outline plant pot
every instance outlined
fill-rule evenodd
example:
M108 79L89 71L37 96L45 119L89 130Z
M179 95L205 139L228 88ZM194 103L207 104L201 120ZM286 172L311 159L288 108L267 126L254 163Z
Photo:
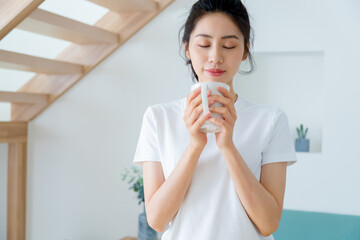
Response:
M139 215L139 223L138 236L138 240L157 240L157 232L149 226L147 221L145 208L144 206L144 211L140 214Z
M299 138L297 138L295 144L295 148L296 152L309 152L309 139Z

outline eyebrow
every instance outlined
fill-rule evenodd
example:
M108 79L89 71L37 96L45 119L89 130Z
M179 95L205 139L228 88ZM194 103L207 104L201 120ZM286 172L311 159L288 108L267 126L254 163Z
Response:
M225 36L224 36L220 39L227 39L234 38L240 40L238 39L240 38L235 35L227 35ZM195 37L195 38L198 37L202 36L203 37L209 38L213 38L212 36L205 34L197 34Z

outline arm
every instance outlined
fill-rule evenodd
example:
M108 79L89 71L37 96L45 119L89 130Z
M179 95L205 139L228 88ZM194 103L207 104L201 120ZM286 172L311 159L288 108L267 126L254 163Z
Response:
M231 147L221 149L232 179L238 196L245 210L252 221L257 227L260 233L264 236L268 236L275 232L278 228L280 221L283 208L283 200L285 191L286 179L286 172L287 162L280 162L262 165L260 183L252 173L236 148L232 145Z
M158 232L162 232L171 220L176 214L180 207L190 184L191 180L203 147L196 147L190 144L188 146L170 175L165 181L161 164L157 162L143 162L143 169L144 190L145 198L145 208L149 225Z

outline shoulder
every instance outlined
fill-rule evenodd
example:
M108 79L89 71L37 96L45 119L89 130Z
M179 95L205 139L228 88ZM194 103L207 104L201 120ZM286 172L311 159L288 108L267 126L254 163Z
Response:
M242 112L246 112L246 114L249 114L250 113L254 115L272 115L277 111L282 111L282 109L277 105L273 104L269 104L257 103L244 97L241 97L240 102L241 100L241 110Z
M271 124L272 125L276 123L279 119L283 119L287 120L287 116L286 113L279 105L275 104L269 104L257 103L244 97L241 97L241 109L239 115L241 116L242 114L246 116L249 116L250 119L254 120L258 119L263 121L261 122L270 122Z
M156 119L160 119L163 117L170 117L176 115L181 115L184 113L186 101L186 98L179 98L181 99L176 99L169 102L166 102L158 103L150 105L146 108L145 115L150 115L154 118Z

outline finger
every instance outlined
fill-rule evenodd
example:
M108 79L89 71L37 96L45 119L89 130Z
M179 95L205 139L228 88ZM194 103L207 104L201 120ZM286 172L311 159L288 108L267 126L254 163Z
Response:
M197 129L199 130L202 125L203 125L205 121L209 119L211 115L211 112L207 112L209 113L205 114L201 117L197 119L193 126Z
M224 107L228 108L231 114L232 115L236 115L236 112L234 104L231 99L225 97L220 95L213 95L209 97L209 99L214 100L216 102L217 102L221 103Z
M201 94L201 86L199 86L188 95L186 101L186 106L188 106L190 102L200 94L201 96L200 92ZM208 97L211 93L211 92L212 91L208 90ZM209 93L210 91L210 94Z
M203 111L203 106L201 103L199 106L194 109L191 113L190 117L189 118L190 125L192 126L194 123L199 117L199 116Z
M217 88L219 92L223 94L223 96L230 99L234 102L235 98L234 97L230 92L230 91L223 87L219 86Z
M223 107L210 107L209 110L213 113L217 113L222 115L226 122L231 123L233 123L234 122L236 117L235 117L229 112L227 108Z
M187 105L185 109L184 118L185 121L187 121L187 120L191 115L194 109L200 104L201 100L201 95L198 94L201 92L197 92L197 95L194 95L195 98L192 99L191 102L187 103ZM194 92L196 91L195 89ZM190 98L190 95L189 96Z
M186 115L191 115L191 112L198 106L202 103L202 97L200 93L201 92L198 92L195 98L196 99L194 99L190 102L189 103L190 107L185 110L186 111L187 111ZM212 93L210 92L212 91L208 90L208 96Z
M201 86L199 86L199 87L192 91L187 97L186 102L186 106L188 106L191 101L195 98L196 98L196 97L201 91Z
M185 113L183 119L188 127L191 127L194 123L199 117L202 112L203 114L203 105L201 100L200 98L198 105L195 107L192 106L188 108L188 109ZM209 108L213 103L214 105L214 101L209 101Z
M217 102L227 105L229 105L231 103L231 99L228 98L224 96L218 95L211 95L209 98L209 99L214 100Z
M212 117L208 119L208 121L212 122L218 125L224 129L225 128L226 130L229 125L224 119L216 118L217 117Z
M191 124L192 126L197 119L198 119L200 114L203 113L204 109L202 102L201 102L200 103L200 104L194 108L192 112L190 114L189 120ZM210 105L214 104L214 101L213 100L208 102L210 108ZM200 98L200 102L201 100Z

